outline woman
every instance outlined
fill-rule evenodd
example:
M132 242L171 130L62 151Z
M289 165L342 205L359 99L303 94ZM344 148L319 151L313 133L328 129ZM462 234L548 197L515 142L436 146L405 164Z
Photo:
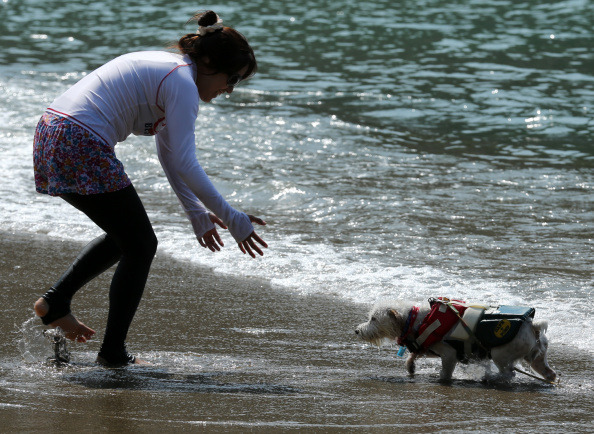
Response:
M231 207L216 190L196 159L194 129L200 101L208 102L220 95L233 92L234 86L255 74L257 66L253 51L244 37L233 29L226 27L214 12L208 11L192 17L199 25L198 33L184 35L177 44L180 54L164 52L141 52L126 54L111 61L89 74L53 102L42 117L37 127L34 142L34 164L36 188L38 192L60 197L85 214L105 232L86 247L56 284L35 303L34 310L46 325L62 328L69 339L85 342L96 333L77 319L70 311L71 299L79 288L118 262L110 287L108 320L98 362L110 365L122 365L142 362L126 351L125 338L143 292L150 266L157 248L157 240L144 208L121 163L115 156L114 145L132 133L139 135L155 135L159 159L167 177L187 214L200 245L215 252L223 245L215 225L229 230L243 253L264 255L259 245L268 247L253 229L252 222L265 226L264 220L240 212Z

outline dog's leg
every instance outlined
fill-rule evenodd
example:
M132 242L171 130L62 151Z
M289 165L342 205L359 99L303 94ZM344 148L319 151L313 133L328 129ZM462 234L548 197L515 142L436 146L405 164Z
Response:
M517 361L526 357L530 353L537 343L536 337L532 330L532 322L526 321L521 327L513 340L506 344L501 346L495 347L491 349L491 358L502 376L508 379L515 375L514 367Z
M504 351L499 350L503 347L498 347L493 349L491 353L492 359L499 371L499 374L506 379L509 379L515 376L514 368L516 359L510 356Z
M411 377L414 376L415 370L416 370L416 366L415 362L418 357L419 357L419 353L410 353L407 359L406 363L406 367L408 372Z
M442 361L442 368L440 374L440 380L447 382L451 381L454 370L457 364L457 354L455 349L451 346L443 342L438 342L429 349L440 356Z
M557 376L556 372L549 367L547 360L548 340L545 334L537 326L533 328L536 338L536 345L533 351L524 359L529 363L533 370L539 374L548 381L553 382L556 380Z

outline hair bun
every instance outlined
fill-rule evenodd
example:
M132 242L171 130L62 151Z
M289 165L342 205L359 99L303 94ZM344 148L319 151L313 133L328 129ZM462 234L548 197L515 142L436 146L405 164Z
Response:
M197 23L201 26L205 27L210 26L216 23L218 23L217 22L219 18L217 14L213 11L212 10L208 10L195 16Z

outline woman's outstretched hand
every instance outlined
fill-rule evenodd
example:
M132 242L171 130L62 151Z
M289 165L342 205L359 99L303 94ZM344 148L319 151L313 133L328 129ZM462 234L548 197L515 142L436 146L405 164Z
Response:
M248 253L252 258L256 258L254 251L258 253L262 257L263 253L259 246L253 241L255 241L265 248L269 247L267 244L254 230L247 238L238 244L239 248L244 254ZM252 215L248 215L251 222L260 225L265 226L266 222L259 218Z
M211 250L213 252L220 251L220 247L225 246L217 231L216 227L205 233L202 237L198 239L200 245ZM227 227L220 218L210 212L209 217L212 223L219 225L223 229L227 229Z

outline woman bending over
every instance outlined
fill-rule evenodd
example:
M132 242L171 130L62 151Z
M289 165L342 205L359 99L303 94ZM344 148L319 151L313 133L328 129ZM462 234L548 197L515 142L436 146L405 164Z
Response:
M143 205L114 150L116 143L125 140L130 134L155 136L158 156L168 180L187 214L200 245L215 252L223 245L216 226L229 230L243 253L255 257L267 246L254 230L252 224L265 225L265 221L234 209L217 191L198 162L195 153L195 124L201 100L206 103L220 95L233 92L234 86L256 74L257 65L253 51L244 36L233 29L226 27L214 12L208 11L192 17L199 25L197 33L187 34L178 41L179 54L162 51L133 52L116 58L86 76L54 101L40 119L34 137L34 166L37 192L59 197L88 216L104 233L85 247L68 270L35 304L34 309L45 325L62 328L69 339L85 342L96 333L71 314L70 305L74 294L89 281L117 263L109 291L109 311L104 338L97 361L109 365L122 365L141 362L126 351L125 340L131 323L140 301L157 245L157 240Z

